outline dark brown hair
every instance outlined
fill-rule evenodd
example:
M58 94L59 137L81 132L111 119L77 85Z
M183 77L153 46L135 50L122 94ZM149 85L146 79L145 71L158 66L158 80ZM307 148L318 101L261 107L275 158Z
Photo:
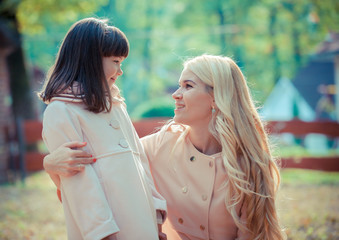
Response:
M63 41L59 50L55 63L49 71L49 75L42 90L38 95L44 102L48 102L54 97L62 93L68 88L72 86L74 82L78 82L80 87L81 97L88 110L96 113L104 111L108 111L111 109L112 97L108 94L110 90L106 81L101 58L113 56L122 57L127 57L129 52L129 43L127 38L122 31L115 27L107 25L107 20L102 20L94 18L86 18L77 22L70 28Z

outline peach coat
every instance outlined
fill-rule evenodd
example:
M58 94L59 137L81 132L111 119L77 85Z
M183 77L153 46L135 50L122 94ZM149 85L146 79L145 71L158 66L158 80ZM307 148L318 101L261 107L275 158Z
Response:
M163 226L163 231L167 234L168 240L184 239L199 240L205 239L222 240L246 239L245 235L239 231L225 205L225 188L224 184L227 179L227 174L222 162L221 153L209 156L198 151L192 144L187 136L188 129L184 126L171 124L173 125L165 127L157 133L147 136L141 139L143 146L148 157L155 184L159 192L167 200L167 218ZM240 205L238 208L238 215L240 212ZM244 220L245 213L241 216Z
M82 101L66 94L60 97L53 98L44 112L43 127L43 137L49 151L53 151L64 143L72 141L80 141L87 142L86 151L92 153L97 160L96 162L85 166L85 171L71 177L61 177L61 191L67 228L68 239L74 240L81 239L92 240L101 239L106 236L115 233L118 240L152 239L158 239L156 210L161 211L166 211L166 203L164 199L156 190L149 170L149 166L142 146L121 99L116 98L110 112L94 113L86 110Z

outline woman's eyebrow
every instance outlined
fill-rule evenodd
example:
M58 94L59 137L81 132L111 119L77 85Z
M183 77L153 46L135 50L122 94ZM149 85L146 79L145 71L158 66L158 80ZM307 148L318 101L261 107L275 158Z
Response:
M193 84L196 85L196 83L192 80L183 80L182 83L186 83L187 85L188 82ZM179 80L179 86L181 82Z

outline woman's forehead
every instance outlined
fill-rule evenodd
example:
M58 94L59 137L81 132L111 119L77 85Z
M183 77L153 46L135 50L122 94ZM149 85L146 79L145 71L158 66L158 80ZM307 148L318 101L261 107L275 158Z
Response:
M191 70L187 69L184 69L181 74L179 81L179 83L184 81L186 80L190 80L194 82L198 81L202 82L201 81L196 74L194 74Z

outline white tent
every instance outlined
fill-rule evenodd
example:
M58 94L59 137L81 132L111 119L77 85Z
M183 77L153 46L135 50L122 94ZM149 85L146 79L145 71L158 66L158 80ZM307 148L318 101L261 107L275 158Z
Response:
M286 121L291 120L295 117L297 117L301 120L306 121L313 121L315 118L315 112L309 105L294 86L289 79L285 78L281 78L277 83L268 97L263 106L259 111L261 117L265 120L270 121L268 120Z
M300 94L290 80L286 78L281 78L277 83L268 97L263 106L259 111L260 116L267 121L273 120L274 121L287 121L291 120L296 117L304 121L311 121L315 120L315 112ZM310 134L306 136L304 142L305 146L310 152L315 153L321 153L328 150L327 144L327 140L326 136L318 134ZM280 136L282 141L286 144L293 144L293 134L285 133Z

